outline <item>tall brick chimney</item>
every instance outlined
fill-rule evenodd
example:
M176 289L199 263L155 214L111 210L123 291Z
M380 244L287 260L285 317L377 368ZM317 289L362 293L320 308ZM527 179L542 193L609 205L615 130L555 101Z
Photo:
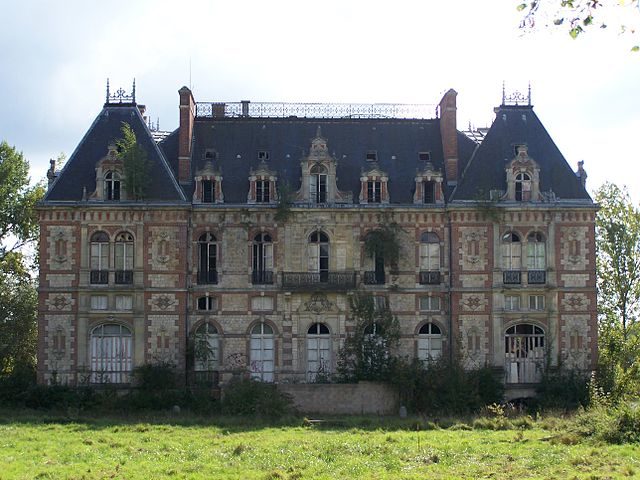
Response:
M191 150L192 138L195 114L195 102L191 90L184 85L179 91L180 102L179 111L179 139L178 162L178 175L180 183L188 183L191 179Z
M458 144L457 137L456 102L457 92L450 88L444 95L439 105L440 117L440 129L445 165L446 179L448 184L456 184L458 179Z

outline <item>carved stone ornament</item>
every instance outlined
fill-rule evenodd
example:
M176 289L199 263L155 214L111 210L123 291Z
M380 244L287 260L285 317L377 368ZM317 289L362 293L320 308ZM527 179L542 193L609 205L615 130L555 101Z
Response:
M175 299L174 299L167 295L161 295L153 300L153 304L162 310L165 310L172 306L176 303Z
M324 311L328 311L332 309L333 305L327 298L325 294L320 293L316 293L311 296L309 301L304 303L305 311L309 311L314 313L319 314Z
M56 296L50 304L55 308L59 310L63 310L66 307L71 304L70 300L67 297L59 295L60 296Z

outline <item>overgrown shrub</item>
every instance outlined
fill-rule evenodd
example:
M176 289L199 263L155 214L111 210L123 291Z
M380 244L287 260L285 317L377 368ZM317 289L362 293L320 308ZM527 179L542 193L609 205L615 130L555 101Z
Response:
M579 407L586 407L589 403L589 377L587 373L581 370L560 367L553 369L548 369L544 372L540 383L537 388L537 393L536 402L542 409L557 408L568 410L573 410Z
M222 411L227 414L236 415L250 415L276 417L280 417L292 412L292 402L289 396L279 391L274 385L247 379L233 381L223 389L222 407Z

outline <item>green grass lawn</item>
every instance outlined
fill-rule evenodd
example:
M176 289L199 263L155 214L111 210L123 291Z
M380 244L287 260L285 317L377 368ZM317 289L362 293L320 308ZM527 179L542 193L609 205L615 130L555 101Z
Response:
M563 425L563 421L545 420L536 422L529 429L486 430L459 423L447 429L416 430L417 421L370 418L359 419L345 418L303 427L303 419L290 419L279 425L269 425L258 420L221 418L203 419L184 414L101 419L56 417L43 413L4 411L0 413L0 479L64 478L75 479L119 478L124 479L192 478L257 479L357 479L366 478L385 479L506 478L511 479L532 478L571 479L640 478L640 445L609 445L566 435L549 425Z

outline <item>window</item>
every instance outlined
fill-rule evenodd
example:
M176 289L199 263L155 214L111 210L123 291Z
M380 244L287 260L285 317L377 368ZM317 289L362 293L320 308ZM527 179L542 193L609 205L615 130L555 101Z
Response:
M376 162L377 160L377 151L371 150L366 153L366 161L371 162Z
M529 201L531 198L531 179L528 173L517 173L515 179L515 201Z
M215 181L208 179L206 180L202 180L201 183L202 194L201 199L202 203L211 203L215 202Z
M269 151L261 150L262 151L258 151L258 159L261 161L268 161L270 157Z
M108 310L108 297L105 295L92 295L90 299L90 306L92 310Z
M527 240L527 268L530 270L546 270L545 247L545 240L541 233L535 232L528 235Z
M91 383L125 383L129 381L128 377L132 369L132 338L131 331L125 326L118 324L103 324L96 327L91 331L90 346Z
M91 236L90 251L90 283L95 284L108 284L109 253L109 236L104 232L100 231L95 233Z
M329 274L329 240L327 235L323 232L319 231L314 231L309 237L309 255L308 259L309 263L309 271L319 273L319 278L320 282L327 282Z
M114 171L108 171L105 175L105 187L104 198L107 200L120 200L121 184L121 178L119 173Z
M216 297L203 296L198 298L197 302L197 306L198 310L205 311L217 311L217 301Z
M274 307L273 297L267 296L256 296L251 298L251 309L254 311L272 311Z
M569 347L571 352L575 353L583 351L584 347L584 338L577 329L573 328L570 332L569 337Z
M441 357L442 353L442 345L443 343L441 330L435 323L426 323L419 329L418 340L418 356L419 360L426 361L435 360Z
M521 243L520 236L514 232L508 232L502 236L502 245L501 243L503 267L506 270L521 270Z
M540 381L544 365L545 343L545 338L544 331L540 327L530 324L518 324L507 329L505 333L505 357L506 379L507 383L535 383Z
M270 184L269 180L256 180L256 202L261 203L270 203Z
M423 184L423 203L427 204L431 204L435 203L435 194L436 182L432 181L424 181Z
M420 161L425 162L429 162L430 160L430 152L420 152L418 153L419 159Z
M440 297L434 296L426 296L420 298L420 311L441 311L440 301Z
M544 310L545 308L545 296L543 295L530 295L529 298L529 309L532 310Z
M327 173L326 168L321 165L315 165L311 168L310 175L310 199L312 203L327 203Z
M274 344L275 342L272 328L264 322L260 322L254 326L251 331L250 344L250 363L249 365L252 378L265 382L274 382Z
M315 323L309 328L307 336L307 375L308 381L314 382L320 380L320 377L325 377L331 373L330 338L330 333L328 328L325 324L319 323Z
M421 235L420 254L420 271L438 271L440 268L440 244L438 236L432 232L426 232Z
M198 242L199 260L198 283L203 284L217 284L217 239L212 233L204 233L199 238Z
M116 295L115 300L116 310L123 311L131 311L133 308L133 297L130 295Z
M214 150L210 149L206 149L205 152L205 159L208 160L215 160L216 156Z
M374 305L374 309L376 312L380 312L384 311L388 309L388 300L386 296L380 295L374 295L373 298Z
M267 233L261 233L254 236L253 246L252 265L253 269L252 276L252 284L273 284L273 246L271 236Z
M129 284L133 283L134 253L134 245L133 236L127 232L122 232L116 236L115 243L115 283L120 284Z
M375 181L371 180L367 182L367 203L381 203L381 197L382 199L381 190L381 185L382 185L380 181Z
M520 310L520 300L521 300L519 295L505 295L504 300L504 306L505 310L517 311Z
M194 336L194 371L210 371L219 366L219 336L218 331L212 323L205 322L196 329Z

